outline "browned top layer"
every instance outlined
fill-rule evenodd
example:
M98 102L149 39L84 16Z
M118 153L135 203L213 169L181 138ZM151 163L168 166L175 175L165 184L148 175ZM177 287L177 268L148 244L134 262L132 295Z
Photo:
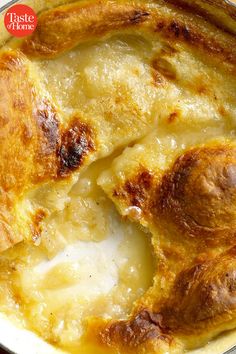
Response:
M217 147L212 147L193 149L180 156L176 161L170 171L163 178L162 184L158 190L157 199L157 206L156 213L160 216L167 218L169 222L175 223L179 228L180 232L184 232L186 235L200 238L205 237L219 238L222 243L222 237L234 237L236 229L236 149L228 147L219 146Z
M171 3L176 6L184 10L189 12L193 12L205 18L209 21L213 23L218 27L222 28L236 35L235 23L236 15L236 10L235 5L223 0L192 0L191 2L187 0L167 0L167 2Z
M179 353L183 352L182 344L185 343L187 348L196 347L197 343L206 343L208 339L216 335L226 328L235 328L236 294L235 264L236 259L235 246L219 256L203 263L200 263L181 272L177 277L170 292L169 297L164 303L159 303L155 304L155 310L142 309L128 321L115 322L108 325L101 331L101 342L122 350L133 352L141 353L145 352L162 353L168 350ZM177 338L182 338L180 343Z
M171 41L185 43L196 48L200 48L206 52L211 53L227 62L236 64L236 39L230 35L222 32L207 22L203 18L191 15L189 12L176 12L175 8L166 4L162 6L162 1L158 4L151 2L135 1L131 3L130 1L106 1L102 0L98 1L87 1L82 7L80 2L62 6L45 12L39 17L38 26L34 33L30 38L23 42L23 51L29 55L37 57L53 57L62 53L67 50L71 49L81 43L98 38L113 34L117 32L130 30L142 32L146 36L155 34ZM195 12L194 7L191 12Z
M213 259L197 265L180 273L176 280L168 303L164 305L161 311L166 327L173 332L181 333L184 335L188 335L192 333L201 333L206 328L216 330L222 325L227 322L233 321L235 317L236 305L236 274L235 270L236 264L236 248L235 246L221 255Z
M90 1L84 6L77 2L71 5L63 6L45 12L40 16L37 28L32 37L27 40L23 43L23 49L26 53L34 56L47 57L52 57L74 47L78 44L99 37L99 38L112 31L124 29L136 26L141 23L145 22L148 18L149 14L143 5L132 5L132 3L123 4L118 2L104 1Z
M97 133L95 127L91 126L77 114L69 119L64 123L59 109L37 84L31 71L32 63L29 58L53 58L89 40L106 38L117 33L139 33L145 38L157 39L177 48L176 53L187 50L195 57L207 58L206 63L222 62L221 67L227 68L230 78L235 74L236 56L236 40L232 24L236 13L219 0L214 3L215 14L209 8L210 0L189 2L183 1L137 1L119 0L115 1L95 0L74 3L46 11L40 15L37 29L32 36L23 41L20 51L7 52L0 57L0 125L1 129L0 160L0 250L5 249L25 238L25 233L36 238L40 228L40 222L45 216L44 211L37 210L36 215L28 215L28 220L23 221L17 207L29 189L43 183L68 177L86 162L86 158L97 149ZM155 172L141 166L139 172L113 191L112 198L120 200L126 205L140 208L144 219L158 235L153 243L160 260L154 286L142 303L149 305L149 311L140 306L129 320L108 324L101 330L100 339L102 343L122 351L157 353L167 351L171 345L177 346L174 337L201 334L206 341L222 330L224 324L232 326L235 316L235 248L226 249L235 243L236 221L236 146L220 145L214 146L197 147L181 155L161 178ZM153 68L165 77L166 81L176 81L177 77L157 60L152 60ZM229 26L221 13L222 8L230 13ZM222 18L225 32L220 30L217 20ZM171 113L169 121L174 121L178 113ZM218 246L225 249L215 258ZM158 287L156 283L160 284L163 278L166 284ZM199 16L193 14L197 6Z
M129 352L133 353L135 349L139 353L141 348L147 352L156 352L155 348L159 348L160 352L171 345L173 341L172 337L169 330L163 323L162 314L155 314L145 309L137 314L132 320L128 321L122 321L112 324L105 329L102 333L101 337L102 343L117 347L119 348L119 344L121 344L120 346L124 352Z
M6 172L0 175L0 185L5 192L13 190L18 192L31 183L36 183L49 179L67 175L69 170L72 170L81 164L84 156L87 152L94 149L94 143L92 137L92 129L75 117L70 122L68 127L63 127L53 104L45 97L43 97L35 86L29 72L30 68L26 58L20 53L9 52L9 54L4 54L0 59L0 79L1 95L0 99L1 123L1 137L2 143L0 147L1 161L1 170ZM21 90L16 90L16 86L21 85Z
M1 128L0 161L0 227L1 231L0 248L2 250L23 239L23 226L18 223L18 217L15 211L15 206L21 199L24 193L34 185L50 180L68 176L74 170L82 164L86 155L95 149L94 136L93 130L75 116L67 128L61 125L56 108L47 98L42 96L30 76L30 68L29 63L25 56L19 52L7 52L0 57L0 124Z
M154 171L150 171L141 166L136 174L122 185L113 190L113 198L118 200L126 206L135 206L141 209L142 215L154 233L153 245L159 257L154 286L135 309L133 317L128 321L113 323L101 331L101 338L107 342L111 342L113 346L122 347L127 336L130 345L138 348L138 352L142 352L142 347L149 348L161 339L165 344L168 339L171 347L172 339L181 338L182 343L186 343L187 348L195 347L198 340L201 345L226 328L235 328L235 290L236 286L235 271L235 246L230 247L235 244L236 224L235 212L236 194L236 153L235 144L227 144L211 144L192 149L180 155L167 172L160 177ZM137 220L135 215L129 214L132 219ZM141 321L145 312L145 322ZM159 342L158 348L162 347Z

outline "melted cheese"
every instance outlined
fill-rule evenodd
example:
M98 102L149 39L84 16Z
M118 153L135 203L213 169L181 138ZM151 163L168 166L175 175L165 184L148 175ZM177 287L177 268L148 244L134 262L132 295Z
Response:
M80 338L83 333L86 319L92 316L121 319L127 317L135 300L145 292L152 282L153 266L150 245L146 234L127 221L122 221L111 203L96 183L97 176L103 167L110 164L110 159L95 164L84 173L64 200L63 208L59 205L52 215L44 221L41 240L36 242L37 246L20 244L13 249L5 252L1 259L0 306L2 311L8 314L9 318L21 325L25 325L39 334L47 341L68 350L77 352ZM47 198L42 198L44 207L52 202L54 206L59 197L54 195L54 191L47 190ZM38 204L40 199L35 194Z
M171 287L173 278L157 278L153 260L158 255L156 239L150 244L149 228L155 236L159 233L143 216L140 207L114 198L114 190L135 175L141 165L155 173L160 179L177 157L191 148L208 142L227 143L235 139L236 93L234 53L234 38L202 20L172 6L150 1L132 1L126 9L126 1L119 1L118 15L124 12L128 24L121 33L112 22L107 28L114 26L115 31L104 35L100 40L91 39L88 43L81 43L76 39L62 54L49 59L45 56L31 57L18 40L8 42L1 52L9 50L17 57L19 46L26 54L22 60L27 69L26 81L36 88L37 96L45 98L56 112L61 129L58 135L66 145L68 132L81 130L92 135L93 146L84 160L63 179L52 173L48 179L35 183L30 180L15 206L21 227L38 209L45 213L31 242L30 238L3 253L0 258L0 311L6 314L14 323L34 331L47 341L71 353L117 353L121 349L100 346L96 342L97 332L93 322L96 317L102 324L129 320L138 307L151 305L163 295L163 289ZM173 340L173 347L163 346L158 341L155 348L140 348L146 352L184 352ZM155 29L165 30L163 17L167 22L174 18L180 22L181 26L166 27L169 33L166 37ZM41 165L38 174L56 165L56 157L46 167ZM186 43L186 38L192 33L198 44ZM91 342L84 335L88 329L94 331ZM81 126L69 126L75 117L82 122ZM185 348L190 348L206 342L199 340ZM139 21L144 22L144 32L137 26ZM186 33L187 27L181 27L186 21L192 31ZM102 10L94 15L99 23ZM108 5L116 10L116 2L112 1ZM145 26L149 13L154 15ZM70 13L70 7L64 7L65 14ZM122 354L131 348L121 348ZM80 1L79 8L88 4ZM127 217L139 222L132 224ZM103 20L110 19L110 11ZM191 28L191 20L197 24ZM115 210L114 203L118 207L119 213ZM219 63L223 57L226 63Z
M153 234L152 242L158 262L162 265L157 268L153 286L148 291L135 305L133 311L137 313L139 308L147 308L162 315L161 309L164 301L170 297L177 299L170 311L175 311L186 293L180 291L180 299L176 289L181 289L183 273L190 265L201 264L218 256L221 263L220 258L233 242L222 240L217 244L218 235L213 233L214 241L206 246L204 237L199 233L195 239L194 235L189 238L184 238L184 228L177 229L171 224L176 222L174 211L173 221L165 220L165 207L168 211L168 201L163 208L163 216L156 206L157 192L174 164L177 160L197 147L201 149L210 149L216 146L234 146L235 131L220 125L213 128L199 128L194 131L186 129L182 132L174 127L170 131L169 127L161 126L137 144L130 148L126 148L122 155L114 160L109 170L102 173L98 180L98 184L102 186L104 190L115 204L122 215L148 228ZM218 329L215 323L216 329L209 326L208 332L204 331L207 325L203 321L207 321L202 314L203 332L202 336L198 327L196 337L193 329L185 337L185 331L176 334L176 338L180 340L179 352L205 344L216 335L221 332L222 328ZM209 173L204 171L199 175L197 185L192 187L192 195L199 200L197 187L203 185L202 200L209 191L205 187ZM182 180L192 172L186 169L176 174L176 185L172 184L169 188L170 194L181 186ZM188 316L188 303L186 300L180 322L176 325L181 328L183 318ZM114 342L114 346L119 345L119 339L113 338L112 326L109 341ZM224 328L231 329L235 326L234 322L226 321ZM213 294L211 306L214 312L214 300L216 309L220 308ZM185 200L185 187L182 188L179 198ZM195 205L196 200L192 199L188 210L192 211L191 204ZM214 189L214 182L209 182L209 190ZM203 203L200 207L203 212L208 206ZM203 305L197 303L195 305L201 312ZM208 289L204 282L200 287ZM209 282L209 288L215 286ZM165 318L162 323L165 329ZM218 157L212 157L214 167L214 160ZM192 280L188 280L189 288ZM193 215L198 215L193 209ZM182 340L185 348L181 347ZM185 222L183 210L182 218ZM221 297L218 302L224 301ZM201 163L197 161L196 166ZM234 208L232 203L230 208Z

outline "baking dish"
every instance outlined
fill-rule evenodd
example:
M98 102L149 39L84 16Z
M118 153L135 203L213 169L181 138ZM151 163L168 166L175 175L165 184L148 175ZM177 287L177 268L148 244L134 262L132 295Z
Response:
M48 346L35 336L30 334L14 328L3 318L0 325L1 330L0 331L0 341L2 345L8 348L13 352L17 354L24 354L28 353L32 354L47 354L54 353L55 349ZM235 342L234 338L235 334L233 333L228 333L215 340L214 344L210 344L208 347L198 350L191 352L196 354L205 353L235 353L234 349L227 351L228 349L233 347ZM16 3L21 3L28 4L33 7L36 11L40 11L46 7L49 7L61 3L62 1L45 0L39 1L12 1L0 9L1 13L4 13L8 7ZM8 37L8 35L4 28L3 24L1 24L1 31L6 33L2 37L2 44ZM32 353L32 347L38 348ZM14 336L14 343L11 343ZM56 350L57 354L61 351Z

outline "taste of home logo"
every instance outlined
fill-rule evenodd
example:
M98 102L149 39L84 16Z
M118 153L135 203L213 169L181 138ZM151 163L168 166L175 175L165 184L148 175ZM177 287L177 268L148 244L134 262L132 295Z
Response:
M21 4L10 7L6 13L4 19L5 26L8 32L12 35L16 37L23 37L32 34L36 28L37 24L37 16L33 9L26 5Z

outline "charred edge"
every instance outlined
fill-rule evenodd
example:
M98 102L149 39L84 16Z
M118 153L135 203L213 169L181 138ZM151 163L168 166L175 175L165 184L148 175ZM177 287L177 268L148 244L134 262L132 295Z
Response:
M145 170L141 172L131 180L128 180L123 187L119 188L113 192L113 197L123 198L127 200L130 205L135 206L140 207L144 205L148 198L147 193L150 189L152 186L153 176L151 172L147 170Z
M171 21L171 23L167 25L167 31L168 31L170 35L174 35L174 37L179 38L181 38L187 42L195 42L202 41L202 39L201 37L196 35L195 33L190 31L190 27L189 29L186 25L178 23L177 21Z
M145 309L140 312L135 318L129 321L123 321L117 322L112 324L100 333L101 339L104 344L111 346L121 345L122 346L131 348L135 348L143 344L148 341L158 339L169 343L171 342L171 338L169 334L169 329L163 325L162 320L162 315L153 313Z
M39 106L39 107L36 112L36 119L41 130L47 142L43 150L44 154L50 154L57 151L56 150L59 142L59 124L55 110L48 101L44 100Z
M61 143L57 153L59 161L58 177L67 177L71 172L75 170L82 165L85 157L91 151L95 151L95 145L93 140L93 136L91 128L86 124L82 122L77 119L75 119L70 125L68 129L62 134Z
M134 10L132 14L130 16L128 20L128 23L133 24L138 24L143 22L146 21L146 20L150 15L151 14L145 11L139 10Z

